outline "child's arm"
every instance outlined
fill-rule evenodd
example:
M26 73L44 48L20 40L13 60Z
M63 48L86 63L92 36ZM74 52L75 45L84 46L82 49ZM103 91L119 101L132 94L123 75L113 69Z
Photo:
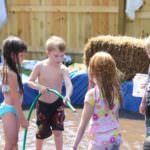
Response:
M46 92L47 92L47 88L45 86L41 85L40 84L35 82L35 81L40 75L40 66L41 68L40 64L37 64L33 70L32 71L29 77L28 84L30 87L39 91L41 92L39 93L43 93L42 94Z
M82 113L80 123L78 128L77 133L73 146L73 150L76 150L82 138L85 131L86 127L87 126L90 119L94 111L95 102L94 101L92 94L88 92L85 97L84 103L84 107Z
M66 95L64 99L65 103L68 99L69 101L72 94L73 88L71 80L69 76L69 72L67 68L65 67L63 67L63 75L66 89Z
M139 107L139 112L144 115L145 114L145 110L146 100L146 90L145 93L142 99L141 103Z
M81 117L80 123L78 128L77 133L73 146L73 150L76 150L82 138L85 131L86 127L87 126L90 119L93 113L93 111L94 107L87 102L85 102Z
M18 86L17 77L14 73L11 73L10 82L9 80L9 85L11 90L10 91L10 95L13 101L13 104L17 111L19 116L21 126L25 128L29 127L28 126L28 122L26 118L23 113L22 108L22 99L21 99L22 97L19 92L18 90Z

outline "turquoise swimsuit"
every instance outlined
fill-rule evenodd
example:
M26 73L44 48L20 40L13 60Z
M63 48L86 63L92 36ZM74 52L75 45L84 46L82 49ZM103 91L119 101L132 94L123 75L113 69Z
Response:
M18 114L16 110L13 106L9 105L4 102L0 104L0 119L2 117L7 113L13 113L17 116L15 117L18 117Z
M0 119L2 117L7 113L14 113L18 119L18 114L16 110L13 106L10 105L5 103L6 102L4 102L0 104ZM6 93L10 91L10 89L9 85L5 85L7 84L3 85L2 86L2 93Z

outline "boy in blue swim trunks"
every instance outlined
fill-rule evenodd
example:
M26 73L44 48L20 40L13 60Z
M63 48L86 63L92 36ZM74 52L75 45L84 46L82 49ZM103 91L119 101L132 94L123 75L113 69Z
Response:
M47 41L45 45L46 55L47 53L48 58L42 61L36 65L31 74L29 78L28 84L33 88L39 90L39 92L43 94L42 95L37 103L36 111L37 113L37 123L36 144L36 149L38 150L42 150L43 140L48 137L52 135L53 132L54 136L56 148L58 150L62 150L63 148L63 139L62 132L64 129L64 125L63 123L65 118L64 109L64 105L63 101L65 102L70 99L70 97L72 93L72 85L71 81L69 77L68 69L62 64L64 57L65 48L66 48L64 40L60 37L56 36L51 36ZM64 99L65 100L59 99L56 95L48 93L47 88L53 89L61 93L62 83L63 79L64 80L66 87L66 95ZM38 79L38 83L35 82L36 79Z

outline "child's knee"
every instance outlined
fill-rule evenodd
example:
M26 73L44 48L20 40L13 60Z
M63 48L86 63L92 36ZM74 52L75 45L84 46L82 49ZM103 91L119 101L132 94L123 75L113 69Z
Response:
M16 135L11 136L13 137L7 137L7 141L6 139L7 143L14 145L18 142L18 136Z
M14 148L19 146L18 145L17 142L19 141L15 139L11 140L6 141L5 146L6 149L12 149L14 146Z
M62 137L62 131L53 131L54 136L57 137Z

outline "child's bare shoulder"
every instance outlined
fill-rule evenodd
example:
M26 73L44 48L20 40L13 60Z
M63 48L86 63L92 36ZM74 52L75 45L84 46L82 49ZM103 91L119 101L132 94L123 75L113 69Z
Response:
M16 73L15 72L10 70L11 69L7 69L8 80L11 79L9 80L14 82L17 78ZM2 80L3 74L3 66L1 64L0 69L0 77Z
M95 90L94 92L95 89L93 88L89 90L88 89L87 95L91 97L94 97Z
M44 65L46 62L46 60L41 60L43 61L39 61L35 66L36 69L41 69L39 68L44 67Z
M43 60L39 61L36 65L37 66L42 66L45 62L45 60Z
M62 72L66 72L69 73L69 69L63 64L61 64L61 67L60 67L62 71Z
M9 69L5 70L7 71L8 79L12 79L10 80L14 82L14 80L17 80L17 76L15 72ZM1 64L0 69L0 75L2 78L3 74L3 66Z
M83 102L87 102L90 103L93 107L95 103L95 99L94 96L95 98L94 94L95 96L94 92L95 94L94 89L90 89L90 91L89 89L85 96L85 101Z

